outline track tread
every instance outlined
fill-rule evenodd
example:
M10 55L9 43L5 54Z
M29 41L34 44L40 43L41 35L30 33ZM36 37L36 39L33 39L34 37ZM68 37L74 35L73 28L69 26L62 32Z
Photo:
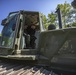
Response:
M23 64L16 64L18 63L11 64L13 63L0 62L0 75L52 75L51 73L53 72L47 70L42 67L40 68L36 66L27 66ZM56 74L52 74L54 75Z

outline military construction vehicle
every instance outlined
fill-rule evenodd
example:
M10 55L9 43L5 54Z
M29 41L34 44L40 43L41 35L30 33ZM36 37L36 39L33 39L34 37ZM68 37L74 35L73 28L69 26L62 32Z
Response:
M61 29L61 26L60 29L48 30L45 29L43 23L42 19L42 15L38 12L30 11L26 11L22 10L22 11L13 12L9 13L8 17L6 19L2 20L2 24L4 27L2 31L2 35L0 43L0 58L5 59L19 60L23 61L22 60L28 61L26 62L31 61L31 62L33 61L35 65L38 65L50 67L53 69L65 71L74 72L76 71L76 28L73 28ZM36 28L35 30L35 34L34 36L36 37L35 42L35 47L33 48L31 48L30 45L28 49L26 46L26 41L24 40L29 40L31 39L26 39L24 33L24 27L27 26L32 26L30 25L34 24ZM29 36L26 37L29 38ZM61 22L60 23L61 25Z

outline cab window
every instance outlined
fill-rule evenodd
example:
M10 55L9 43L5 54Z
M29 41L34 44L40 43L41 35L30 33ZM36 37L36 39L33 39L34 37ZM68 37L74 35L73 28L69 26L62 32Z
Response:
M2 33L2 37L1 46L8 47L12 48L13 46L14 38L15 34L15 30L17 17L19 15L14 15L8 18L8 22L4 27Z

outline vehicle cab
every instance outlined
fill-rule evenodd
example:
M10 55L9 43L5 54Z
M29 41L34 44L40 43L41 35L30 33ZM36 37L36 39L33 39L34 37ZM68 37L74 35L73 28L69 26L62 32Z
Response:
M0 43L1 41L0 48L0 54L1 56L16 55L36 55L38 51L38 43L40 32L44 31L45 30L44 27L42 20L42 16L39 12L25 11L16 11L18 12L13 12L9 13L9 14L6 19L2 20L2 25L5 27L3 27L1 40ZM31 47L27 48L26 47L26 43L27 39L25 39L24 30L24 26L26 25L27 26L31 26L31 24L34 24L36 28L35 33L36 40L34 41L35 43L35 48L29 48ZM29 38L28 36L27 38Z

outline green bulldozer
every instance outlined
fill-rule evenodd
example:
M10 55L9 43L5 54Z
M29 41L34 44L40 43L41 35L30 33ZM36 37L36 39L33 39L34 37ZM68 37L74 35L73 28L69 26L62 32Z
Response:
M3 20L2 21L3 28L2 33L2 35L0 39L0 58L5 59L19 60L22 61L22 60L29 61L34 61L36 65L48 66L54 69L61 70L72 71L76 72L76 28L70 28L62 29L61 24L61 23L59 20L60 29L46 30L43 24L42 18L42 14L38 12L34 11L28 11L20 10L22 11L18 11L9 13L9 15ZM34 24L36 28L35 31L35 35L34 35L36 38L34 42L35 43L35 47L33 48L32 49L29 45L28 49L26 46L26 42L27 40L29 44L30 44L29 40L30 42L30 36L24 35L24 27L27 26L32 26L30 25ZM24 37L27 36L27 39Z

